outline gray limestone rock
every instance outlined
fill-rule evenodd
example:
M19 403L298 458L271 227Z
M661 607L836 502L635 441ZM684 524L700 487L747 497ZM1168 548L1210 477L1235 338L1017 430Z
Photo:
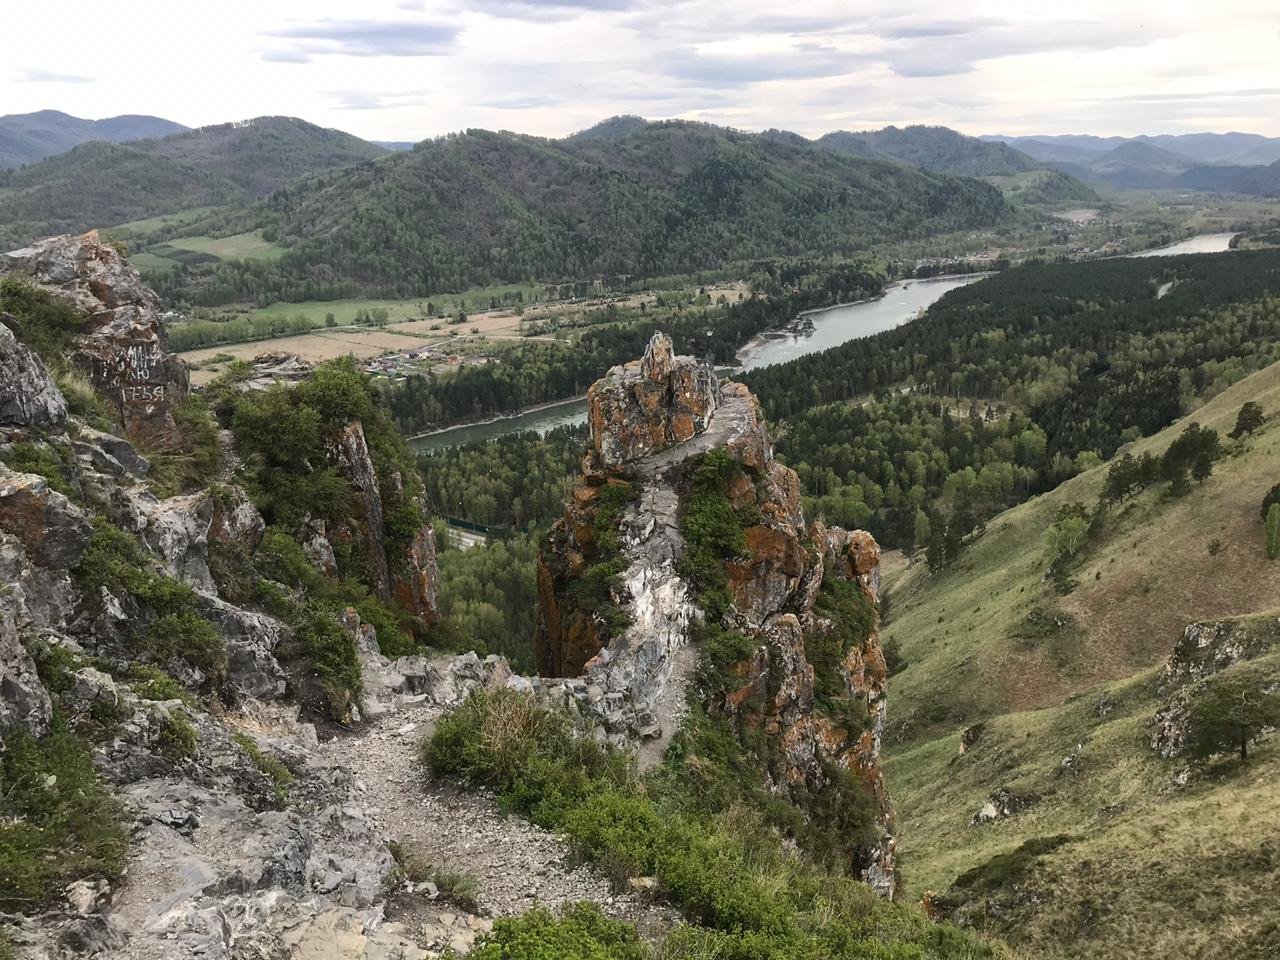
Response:
M37 355L19 341L10 327L14 320L6 314L0 314L0 427L58 427L65 421L67 413L65 400Z
M38 677L34 662L19 636L14 608L5 602L5 586L0 584L0 739L14 730L22 730L34 736L40 736L47 732L52 718L52 705L48 694Z

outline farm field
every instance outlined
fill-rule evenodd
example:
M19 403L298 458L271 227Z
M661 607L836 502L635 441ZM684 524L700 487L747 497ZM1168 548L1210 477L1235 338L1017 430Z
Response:
M287 249L263 239L260 231L250 231L225 237L195 237L177 238L168 242L169 246L211 255L223 260L246 259L277 260Z

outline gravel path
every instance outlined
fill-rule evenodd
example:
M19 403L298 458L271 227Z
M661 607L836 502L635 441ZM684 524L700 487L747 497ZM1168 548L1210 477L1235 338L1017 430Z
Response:
M478 882L475 908L469 911L445 905L445 917L454 928L480 931L489 925L483 918L518 915L538 905L554 909L579 900L594 901L611 917L634 922L647 938L656 938L678 921L677 913L631 893L613 894L609 881L588 865L575 865L564 840L520 818L502 815L492 797L462 791L447 784L427 784L416 764L420 742L433 728L437 709L419 706L380 717L359 733L336 737L322 745L322 762L336 764L349 770L373 820L387 840L399 842L430 866L468 873ZM408 918L393 905L387 914L411 929L418 925L426 934L418 940L439 941L440 909L410 908Z

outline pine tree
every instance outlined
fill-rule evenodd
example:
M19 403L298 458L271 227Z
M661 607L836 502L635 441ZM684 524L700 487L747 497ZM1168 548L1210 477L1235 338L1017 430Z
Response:
M1274 560L1280 557L1280 503L1273 503L1267 513L1264 527L1265 531L1267 557Z

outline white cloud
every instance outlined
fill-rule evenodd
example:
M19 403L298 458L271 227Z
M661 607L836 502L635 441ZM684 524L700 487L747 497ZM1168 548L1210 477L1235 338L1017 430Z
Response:
M105 19L91 0L65 0L59 5L29 6L0 33L0 60L23 65L0 82L6 111L54 108L86 116L149 112L194 125L266 114L292 114L374 139L414 139L476 125L558 136L617 113L701 119L754 129L781 128L812 136L833 128L921 122L949 124L970 133L1094 132L1106 135L1237 126L1280 136L1276 66L1280 61L1280 12L1260 0L1221 0L1209 6L1176 0L1074 0L1069 6L1014 0L963 7L949 0L793 0L782 8L773 0L366 0L356 7L347 0L225 0L215 5L175 4L168 0L136 0Z

